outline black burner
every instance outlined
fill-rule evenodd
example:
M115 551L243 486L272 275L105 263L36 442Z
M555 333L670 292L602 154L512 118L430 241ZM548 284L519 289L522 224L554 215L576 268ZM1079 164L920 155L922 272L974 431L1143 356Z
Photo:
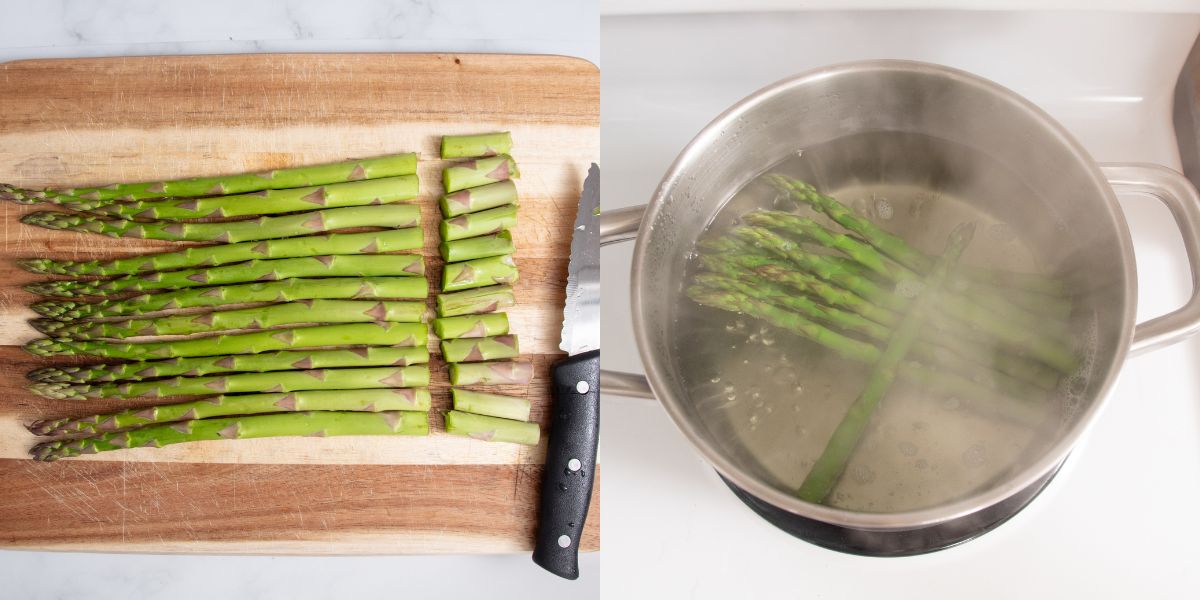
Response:
M760 500L721 477L734 493L755 512L773 525L798 538L825 548L855 555L889 557L917 555L941 550L966 542L990 531L1008 520L1031 502L1053 478L1061 468L1061 464L1020 492L998 503L976 513L937 525L912 530L894 531L869 531L845 528L814 520L791 513Z

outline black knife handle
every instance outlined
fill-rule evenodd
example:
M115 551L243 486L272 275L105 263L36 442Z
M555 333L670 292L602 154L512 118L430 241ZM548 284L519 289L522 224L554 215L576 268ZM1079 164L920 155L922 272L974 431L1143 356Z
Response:
M548 447L542 485L539 518L533 560L548 571L564 578L573 580L579 577L578 550L592 492L598 441L599 419L599 384L600 358L599 349L569 357L552 367L553 393L552 418L548 436Z

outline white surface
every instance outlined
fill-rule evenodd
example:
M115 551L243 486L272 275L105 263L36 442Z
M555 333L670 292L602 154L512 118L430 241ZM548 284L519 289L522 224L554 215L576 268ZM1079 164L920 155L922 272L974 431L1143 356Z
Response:
M593 0L535 1L347 1L296 0L287 2L208 1L40 2L1 0L0 19L6 33L0 39L0 61L19 58L198 53L368 51L514 52L573 55L597 62L599 51L596 5ZM496 556L340 557L335 558L269 557L159 556L0 551L0 598L18 600L63 599L170 599L253 598L257 600L321 598L460 598L483 593L490 599L551 597L593 598L599 596L600 556L595 553L582 556L580 581L565 582L537 568L527 555Z
M1100 419L1048 490L1025 511L992 533L951 550L901 560L845 556L797 541L760 520L732 496L653 402L606 397L603 406L601 460L604 465L604 594L616 598L1159 598L1194 597L1200 581L1193 541L1200 528L1200 415L1196 369L1198 344L1192 341L1129 361ZM884 13L874 12L603 18L602 158L605 170L605 210L640 203L649 197L674 156L700 128L727 106L763 85L811 67L854 59L899 58L927 60L971 70L1015 89L1049 110L1080 138L1099 161L1154 161L1178 168L1169 112L1176 75L1200 28L1197 16L1066 13ZM1181 305L1190 287L1178 236L1165 209L1133 198L1124 202L1137 251L1142 320ZM628 263L631 245L603 250L605 367L640 370L628 323Z

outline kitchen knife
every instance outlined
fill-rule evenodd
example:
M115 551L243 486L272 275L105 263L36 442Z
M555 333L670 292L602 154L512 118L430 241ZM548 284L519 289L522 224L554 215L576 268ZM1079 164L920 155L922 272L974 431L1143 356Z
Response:
M552 573L571 580L578 578L578 550L592 492L598 441L599 413L600 329L599 200L600 177L598 165L592 163L584 184L573 229L560 348L571 356L552 366L552 412L533 561Z

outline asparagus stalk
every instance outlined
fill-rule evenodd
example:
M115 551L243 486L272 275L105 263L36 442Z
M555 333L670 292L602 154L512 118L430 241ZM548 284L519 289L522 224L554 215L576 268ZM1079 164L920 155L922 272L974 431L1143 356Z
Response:
M490 313L512 306L516 303L511 285L498 285L439 295L436 299L439 317L446 317L475 314Z
M164 341L124 342L73 340L62 338L41 338L27 343L24 349L37 356L70 355L87 355L106 358L143 361L159 359L256 353L292 349L352 345L381 346L424 346L427 342L427 327L423 324L374 322L307 327Z
M442 359L449 363L474 362L513 358L519 357L518 338L514 335L500 335L491 337L450 339L441 341Z
M517 218L517 205L506 205L495 208L478 212L463 214L443 220L440 225L441 238L445 241L450 241L496 233L516 227Z
M36 191L0 186L0 198L24 204L52 202L67 195L70 199L125 201L167 197L192 197L237 194L266 190L293 188L405 175L416 174L417 155L412 152L368 159L360 159L322 165L277 169L269 172L182 179L167 181L112 185L88 188L71 188L54 191Z
M773 184L793 197L807 204L865 240L884 254L903 265L919 273L928 273L935 263L933 259L911 246L903 239L887 232L867 219L858 216L835 199L820 193L812 186L804 182L779 175L773 175L769 177ZM1045 293L1061 295L1064 291L1059 281L1036 274L1025 274L973 269L968 271L972 279L1012 285L1041 291Z
M441 242L440 247L440 253L445 262L458 262L510 254L516 250L510 231L506 230L491 235Z
M429 365L414 365L402 367L386 367L281 371L262 373L244 373L216 376L186 377L136 382L85 384L75 384L40 382L29 385L30 391L47 398L62 400L79 400L93 398L118 398L205 395L216 393L286 392L308 390L357 389L404 387L426 387L429 383Z
M924 288L915 301L911 310L904 316L871 370L864 388L835 430L825 449L816 461L798 490L798 497L809 502L823 503L844 470L852 452L859 442L876 408L894 382L901 363L916 341L925 311L932 310L931 297L943 284L974 235L974 224L958 226L950 235L945 252L932 269Z
M528 421L530 416L531 404L529 400L523 397L488 393L451 388L453 410L458 411L519 421Z
M445 413L444 418L447 433L493 442L505 442L536 446L540 437L540 428L538 424L452 410Z
M48 274L113 276L134 274L149 271L165 271L201 266L208 267L257 259L277 259L348 254L372 254L417 249L423 246L423 230L419 227L357 233L337 233L251 242L197 246L174 252L135 256L109 261L58 261L47 259L30 259L19 261L20 265L30 272Z
M845 310L887 327L894 327L900 320L899 314L871 303L853 293L830 284L810 274L796 270L778 260L745 253L745 246L724 237L716 241L708 240L703 246L707 251L699 259L707 269L727 277L744 280L769 291L775 286L784 286L809 295L825 303L828 311ZM940 315L929 315L931 326L922 332L923 338L947 350L920 345L920 351L926 356L936 356L941 362L958 362L960 358L995 369L997 382L1004 389L1028 395L1027 383L1049 392L1057 387L1059 374L1040 363L1005 352L998 352L994 345L975 341L972 336L955 322ZM881 330L860 324L848 327L878 340ZM962 364L962 372L984 377L978 370Z
M441 158L446 159L491 156L510 153L512 145L511 135L508 131L494 133L470 135L443 136L441 146Z
M494 361L492 362L453 363L448 365L449 382L453 386L515 384L527 384L532 380L533 372L532 364L526 361Z
M514 160L509 155L498 155L493 157L474 159L448 166L443 171L443 185L446 193L452 193L463 189L482 186L500 181L519 178L520 173Z
M442 280L442 292L451 292L501 284L511 284L517 282L519 275L518 270L512 255L498 256L478 259L457 263L449 263L444 265Z
M428 413L410 411L362 412L332 411L314 411L192 420L169 424L155 425L123 432L106 433L88 438L44 442L35 446L31 451L33 458L41 461L50 461L86 454L137 447L160 447L172 444L206 440L231 439L244 439L293 436L320 437L355 435L409 435L422 436L428 434Z
M477 187L468 188L442 196L439 201L443 216L448 218L511 204L515 206L518 202L517 190L515 184L511 179Z
M260 302L284 302L321 299L422 299L428 296L428 281L423 277L367 277L363 278L338 277L312 279L292 278L271 282L184 289L153 294L143 294L123 299L112 299L91 303L69 300L55 300L36 303L30 307L43 316L62 321L141 315L164 310L201 307L211 307Z
M72 435L82 433L90 434L123 430L155 424L227 416L306 411L357 411L361 412L406 411L429 412L431 404L431 396L427 388L385 388L357 390L314 390L285 393L272 393L216 396L199 400L83 417L37 421L27 427L35 435L49 436Z
M805 251L798 243L784 238L765 228L740 225L733 230L736 235L791 261L821 278L838 284L870 301L897 312L905 312L912 300L886 290L873 281L854 272L835 260ZM952 295L940 293L945 304L945 313L973 326L1001 341L1019 348L1064 374L1072 372L1078 364L1077 358L1070 348L1035 331L1011 327L1007 322L998 319L988 311Z
M489 313L485 314L437 318L433 322L434 331L439 339L477 338L500 335L509 333L509 322L506 313Z
M252 216L314 210L320 208L348 207L390 203L413 199L419 194L417 175L401 176L298 188L262 191L245 194L202 198L179 198L143 200L131 202L114 202L102 200L82 200L76 203L62 203L64 207L77 211L90 212L128 219L171 220Z
M396 228L417 227L420 221L419 206L407 204L387 204L376 206L362 206L328 209L296 214L236 221L191 223L156 221L145 222L103 218L87 214L59 212L35 212L23 216L21 222L50 229L97 233L111 237L142 238L175 241L211 241L231 243L301 236L338 229L358 227L381 227Z
M812 219L778 211L754 211L743 217L744 222L788 233L793 233L827 248L837 249L851 258L858 264L894 283L899 284L919 280L920 276L908 268L893 262L872 246L853 237L832 232ZM1062 340L1064 321L1042 318L1006 300L1003 295L986 290L976 290L971 283L961 278L954 278L950 288L963 290L964 297L952 295L953 301L968 310L978 310L982 307L995 313L996 318L1009 322L1012 326L1042 332L1043 336L1055 331Z
M881 352L874 345L849 337L829 329L799 315L745 295L694 285L687 289L687 295L699 304L756 318L810 340L850 360L871 364L878 361ZM952 396L981 412L990 413L1029 424L1038 423L1045 413L1039 406L1029 403L1004 402L1005 397L984 386L954 373L933 370L917 362L908 361L901 364L899 375L907 380L941 394ZM465 363L456 366L467 367L482 363Z
M140 274L105 280L66 280L37 282L25 286L26 290L39 295L65 297L94 296L110 296L123 293L222 285L236 283L275 281L285 279L310 277L421 276L425 273L421 255L404 254L400 255L337 255L268 260L255 260L226 266Z
M233 330L275 329L281 326L311 323L357 323L382 321L417 324L422 320L425 310L424 302L361 301L355 300L303 300L258 307L152 318L112 321L94 321L66 322L44 319L33 319L30 324L46 335L83 340L102 338L118 339L141 336L180 335Z
M407 366L429 362L429 352L424 346L404 347L385 347L330 348L326 350L296 350L265 353L206 357L179 358L151 361L40 368L28 373L28 379L39 382L64 383L91 383L121 381L139 381L156 378L180 376L192 377L235 372L264 372L286 370L381 366Z

